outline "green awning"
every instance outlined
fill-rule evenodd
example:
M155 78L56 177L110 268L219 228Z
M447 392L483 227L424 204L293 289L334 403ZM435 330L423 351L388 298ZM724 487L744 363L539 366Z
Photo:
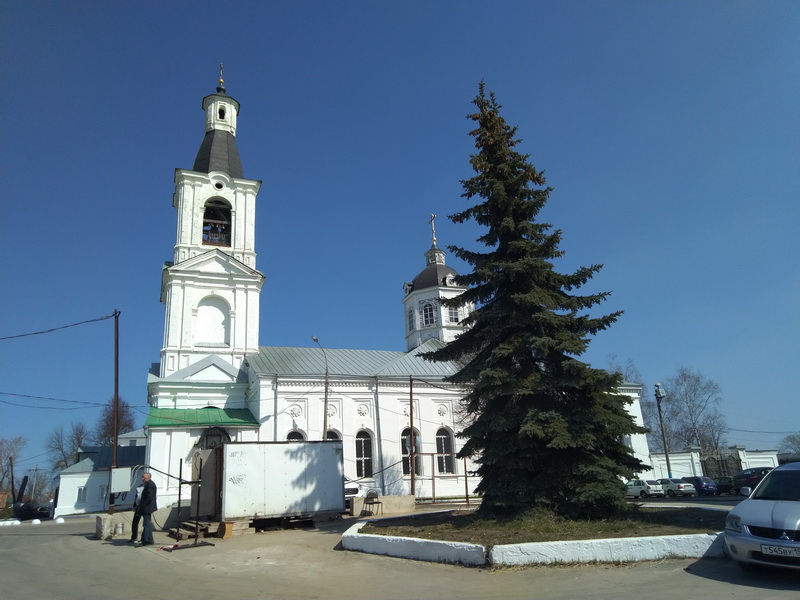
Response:
M259 423L248 409L223 409L210 407L198 409L181 409L151 408L144 427L202 427L225 426L239 426L258 427Z

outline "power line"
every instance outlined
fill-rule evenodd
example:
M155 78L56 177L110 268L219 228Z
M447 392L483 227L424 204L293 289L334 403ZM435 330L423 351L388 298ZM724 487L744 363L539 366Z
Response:
M748 430L732 428L728 428L729 431L741 432L745 433L764 434L789 435L794 434L799 432L796 431L764 431Z
M26 404L16 403L5 400L0 399L0 403L6 404L8 405L21 407L38 409L53 410L76 410L88 408L93 408L88 406L70 407L59 407L41 406L37 406Z
M89 406L105 406L105 403L100 403L85 401L79 401L55 398L13 393L0 391L0 395L9 396L20 398L25 398L58 402L81 404ZM21 406L29 406L27 405L18 405Z
M24 337L49 333L60 330L85 324L113 318L117 313L113 313L113 314L97 318L62 326L40 331L9 336L0 337L0 341Z

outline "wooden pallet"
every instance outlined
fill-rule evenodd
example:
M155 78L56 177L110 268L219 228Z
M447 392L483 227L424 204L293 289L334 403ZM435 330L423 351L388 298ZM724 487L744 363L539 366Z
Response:
M216 536L217 530L219 524L205 521L200 521L196 523L193 521L184 521L179 528L173 528L169 530L169 535L177 540L194 539L197 532L197 538L203 538L211 536Z
M195 530L198 531L197 539L208 537L219 537L225 539L238 536L252 534L257 532L251 525L251 520L221 522L213 521L199 521L196 528L194 521L186 521L181 523L180 527L170 529L168 535L177 540L195 539Z

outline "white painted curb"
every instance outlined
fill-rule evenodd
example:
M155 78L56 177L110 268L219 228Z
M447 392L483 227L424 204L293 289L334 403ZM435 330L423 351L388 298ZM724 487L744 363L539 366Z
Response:
M495 546L489 554L489 562L494 566L543 565L571 563L620 563L673 558L721 558L723 554L723 533L701 534L589 540L533 543Z
M432 562L438 562L464 565L469 566L482 566L486 564L486 552L483 546L464 543L427 540L415 538L366 534L357 533L368 522L360 522L348 529L342 536L342 545L345 549L362 552Z
M722 533L586 540L532 543L495 546L488 554L482 545L429 540L405 537L360 534L359 530L368 522L364 521L354 525L342 535L342 547L347 550L425 561L476 566L508 566L595 563L620 563L673 558L723 558L724 541Z

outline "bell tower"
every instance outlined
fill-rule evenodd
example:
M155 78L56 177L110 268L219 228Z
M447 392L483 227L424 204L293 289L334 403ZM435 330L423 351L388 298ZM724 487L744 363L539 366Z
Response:
M202 102L205 119L205 132L192 169L175 169L173 205L177 213L177 231L172 262L165 264L162 273L161 299L165 306L165 334L161 353L160 376L164 378L209 356L218 356L237 370L246 355L258 352L259 297L265 276L256 270L255 235L256 198L262 182L244 178L236 140L240 103L227 95L220 65L220 75L216 93L205 97Z
M465 329L461 322L472 310L472 306L446 307L441 304L440 298L452 298L461 294L466 288L455 284L456 271L445 264L445 252L437 247L435 228L435 215L431 215L429 222L431 227L432 247L425 252L426 266L411 282L403 284L405 295L403 300L407 346L407 351L411 351L429 339L434 338L446 343L454 339Z

